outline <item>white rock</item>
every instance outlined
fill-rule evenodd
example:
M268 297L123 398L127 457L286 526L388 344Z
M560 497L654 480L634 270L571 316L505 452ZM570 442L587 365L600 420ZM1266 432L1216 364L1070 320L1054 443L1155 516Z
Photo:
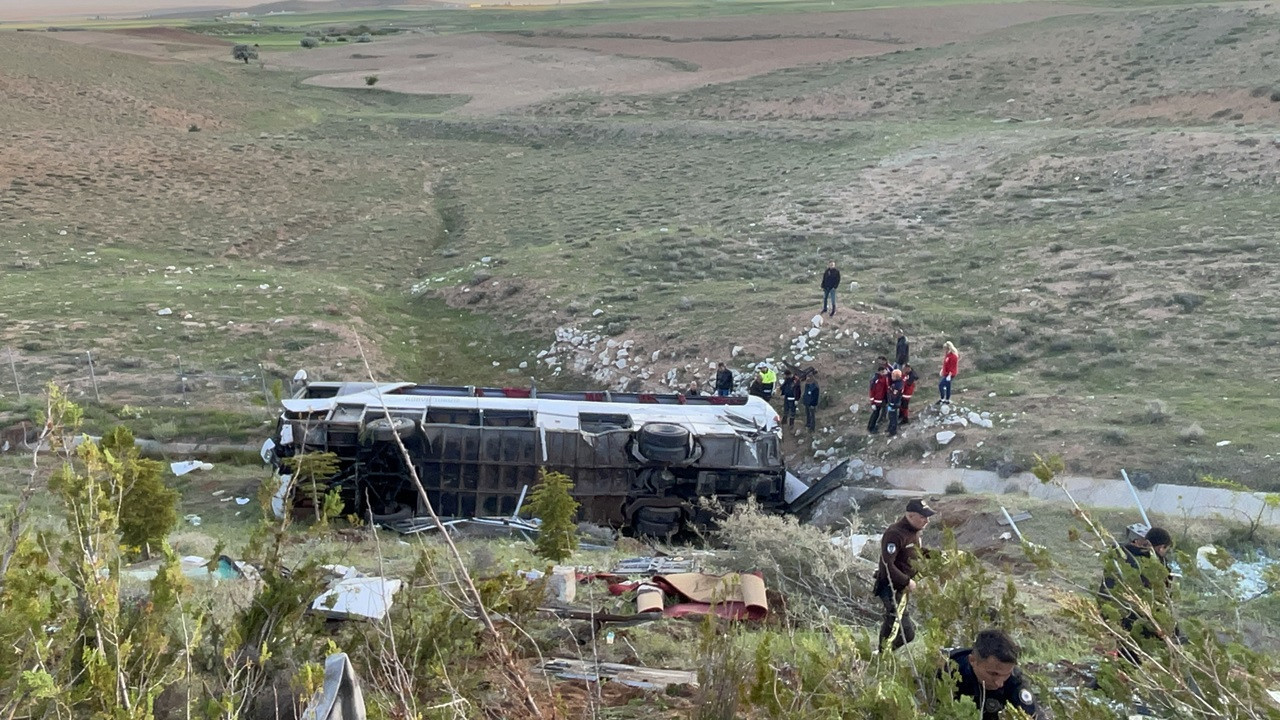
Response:
M866 473L868 477L880 479L884 478L884 471L883 467L875 466L867 469Z
M815 327L808 331L808 338L816 338L820 332L819 328Z
M850 405L849 408L850 413L857 414L859 410L859 405L855 403Z
M944 446L948 444L956 437L956 433L951 431L940 431L935 435L937 443Z
M629 356L629 351L624 348L617 351L617 358L624 358Z
M603 314L604 310L598 308L594 310L593 311L591 316L596 317Z
M656 362L660 357L662 351L655 351L651 353L651 362Z
M811 362L815 359L813 355L809 355L807 354L803 356L803 361L807 362Z
M993 426L993 422L989 419L983 418L979 418L976 424L984 428L991 429Z
M980 424L981 417L978 413L973 411L969 411L966 416L969 422L975 424Z
M540 359L546 357L549 353L550 355L550 351L546 350L542 350L536 355L537 359Z
M823 316L819 314L812 317L811 319L811 323L815 329L819 328L823 325L824 321Z
M938 411L940 415L946 415L950 414L951 410L951 405L945 403L940 405Z
M989 418L991 417L991 413L989 412L983 412L979 415L983 418Z
M855 341L859 339L860 335L855 331L851 331L850 334L851 339Z
M859 286L858 282L854 281L849 282L849 287L851 291L855 291L857 290Z
M621 359L616 360L614 364L618 369L623 369L627 367L627 360L619 358Z
M494 259L490 256L484 256L479 260L483 263L489 263Z
M744 350L744 346L733 346L731 354L734 358L738 357Z
M270 289L270 285L268 284L260 284L258 287L259 290L266 290Z
M1232 441L1228 440L1224 440L1216 443L1217 448L1218 447L1222 447L1230 445Z
M163 316L167 316L172 314L172 309L167 307L158 311L156 315Z
M992 392L988 393L987 397L991 398L992 397L996 397L996 393L995 392Z

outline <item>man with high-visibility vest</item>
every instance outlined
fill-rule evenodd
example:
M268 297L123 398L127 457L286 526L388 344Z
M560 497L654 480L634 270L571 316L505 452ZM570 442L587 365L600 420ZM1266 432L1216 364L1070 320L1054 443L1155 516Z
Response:
M756 386L757 394L766 401L770 401L777 384L777 373L766 363L760 363L757 367L757 381Z

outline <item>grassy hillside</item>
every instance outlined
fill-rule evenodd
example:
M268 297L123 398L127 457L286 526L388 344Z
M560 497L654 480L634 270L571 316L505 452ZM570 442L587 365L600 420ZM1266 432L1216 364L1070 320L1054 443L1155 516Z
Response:
M449 382L584 382L548 376L534 356L558 325L579 325L670 352L669 366L685 373L744 344L752 357L776 355L815 308L817 272L833 256L859 288L842 299L861 314L838 319L863 340L830 346L817 357L832 402L825 421L858 450L863 420L839 409L860 400L867 361L890 348L892 328L907 327L927 379L944 337L964 353L961 398L982 410L1019 416L965 447L970 465L1017 462L1034 452L1063 451L1076 471L1145 470L1155 479L1189 480L1208 469L1266 486L1275 475L1269 448L1280 434L1270 370L1280 359L1268 302L1275 291L1273 214L1280 90L1263 61L1279 20L1266 9L1217 6L1084 14L1048 20L963 43L793 70L671 95L570 97L508 116L462 119L447 114L466 98L315 89L298 76L227 63L174 64L115 54L107 64L95 52L34 34L10 34L0 74L9 98L0 115L14 151L0 158L0 244L7 258L3 342L13 349L29 390L48 376L87 375L82 352L93 348L115 380L177 367L245 377L244 392L260 398L259 374L285 378L300 364L331 374L357 374L354 333L366 340L378 373ZM621 13L708 14L702 6L626 6L480 12L467 17L555 17L583 25ZM860 448L903 458L928 445ZM165 382L160 402L179 401Z

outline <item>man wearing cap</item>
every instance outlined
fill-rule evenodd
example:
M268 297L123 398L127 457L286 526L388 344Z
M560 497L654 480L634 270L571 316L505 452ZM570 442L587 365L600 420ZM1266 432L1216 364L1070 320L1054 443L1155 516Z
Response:
M912 641L915 635L915 627L906 607L907 594L915 589L914 577L918 571L913 565L918 554L929 554L921 545L920 535L936 512L921 499L913 499L907 504L904 516L886 529L882 536L881 554L875 576L874 595L882 601L885 611L880 634L880 646L883 651L886 642L891 641L894 649Z
M1151 622L1151 618L1141 616L1136 608L1131 606L1129 596L1142 597L1157 613L1160 606L1168 606L1172 577L1168 567L1168 555L1173 547L1173 539L1168 531L1159 527L1151 527L1143 538L1138 538L1120 547L1108 561L1098 593L1099 608L1111 607L1116 609L1122 628L1139 640L1149 640L1164 637L1162 630ZM1142 588L1123 584L1121 561L1137 572ZM1121 654L1136 665L1140 663L1140 657L1128 646L1121 648ZM1175 637L1181 642L1183 633L1174 625ZM1164 582L1153 583L1152 579L1160 579ZM1120 593L1115 591L1120 584Z
M949 653L947 670L956 678L955 698L966 697L972 699L981 714L982 720L999 720L1002 712L1006 706L1014 707L1029 716L1038 719L1042 717L1035 703L1033 693L1025 686L1020 672L1017 667L1020 649L1016 642L1001 629L987 629L978 633L972 648L959 649Z

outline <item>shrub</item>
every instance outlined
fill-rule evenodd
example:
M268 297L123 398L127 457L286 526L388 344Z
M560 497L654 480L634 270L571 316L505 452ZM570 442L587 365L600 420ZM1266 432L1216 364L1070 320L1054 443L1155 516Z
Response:
M233 47L232 52L233 59L242 61L247 64L251 60L256 60L259 56L257 47L246 44L238 44Z
M364 77L364 79L366 85L371 87L377 84L379 79L377 75L368 75Z
M124 486L118 519L121 544L128 548L138 548L144 556L150 556L150 548L160 546L177 524L179 493L165 485L163 479L164 465L157 461L142 458L130 430L117 426L106 433L101 442L102 447L118 465L115 470Z
M1150 424L1160 424L1166 422L1170 415L1167 404L1163 400L1157 399L1149 400L1146 407L1146 421Z
M360 43L368 43L372 42L372 38L370 34L366 33L360 35L356 38L355 42Z
M1206 434L1202 427L1197 423L1193 423L1182 430L1179 434L1180 441L1185 444L1195 444L1204 440Z
M300 46L304 48L310 49L318 47L319 43L316 38L312 37L305 37L300 40Z

